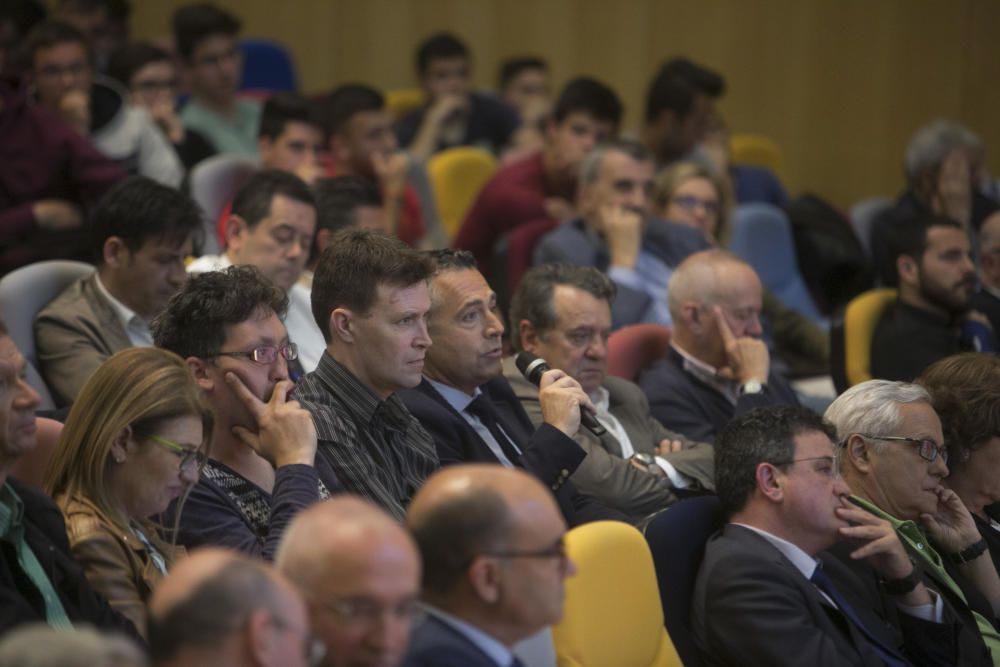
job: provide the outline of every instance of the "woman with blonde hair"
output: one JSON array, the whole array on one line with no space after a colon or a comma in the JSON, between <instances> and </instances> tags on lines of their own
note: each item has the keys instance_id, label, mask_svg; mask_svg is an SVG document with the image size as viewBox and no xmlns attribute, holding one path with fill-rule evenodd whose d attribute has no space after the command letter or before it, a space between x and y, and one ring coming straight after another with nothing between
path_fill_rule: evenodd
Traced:
<instances>
[{"instance_id":1,"label":"woman with blonde hair","mask_svg":"<svg viewBox=\"0 0 1000 667\"><path fill-rule=\"evenodd\" d=\"M146 601L177 555L171 541L162 538L153 519L174 502L180 500L197 480L208 453L213 418L194 379L179 356L160 349L146 347L123 350L102 364L82 389L69 414L45 480L45 487L63 512L72 553L83 568L89 583L146 636Z\"/></svg>"},{"instance_id":2,"label":"woman with blonde hair","mask_svg":"<svg viewBox=\"0 0 1000 667\"><path fill-rule=\"evenodd\" d=\"M657 176L652 203L658 215L669 221L701 229L709 243L716 245L722 243L728 233L729 199L728 185L720 179L709 169L697 163L681 161L668 166Z\"/></svg>"}]
</instances>

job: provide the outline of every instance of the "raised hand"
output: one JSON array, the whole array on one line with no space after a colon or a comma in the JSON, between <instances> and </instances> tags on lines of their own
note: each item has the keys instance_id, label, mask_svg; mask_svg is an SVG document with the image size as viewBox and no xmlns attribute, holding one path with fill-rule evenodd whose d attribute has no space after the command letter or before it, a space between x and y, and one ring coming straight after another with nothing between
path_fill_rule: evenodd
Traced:
<instances>
[{"instance_id":1,"label":"raised hand","mask_svg":"<svg viewBox=\"0 0 1000 667\"><path fill-rule=\"evenodd\" d=\"M312 417L296 400L287 400L288 393L294 388L294 382L283 380L277 383L268 402L264 403L253 394L235 373L227 372L225 376L226 381L254 418L258 427L256 433L241 426L233 426L233 433L242 441L276 469L286 465L298 464L313 465L317 447L317 436Z\"/></svg>"},{"instance_id":2,"label":"raised hand","mask_svg":"<svg viewBox=\"0 0 1000 667\"><path fill-rule=\"evenodd\" d=\"M957 553L982 539L971 514L954 491L941 485L937 489L938 501L938 509L936 514L922 514L920 518L930 537L945 550L951 553Z\"/></svg>"},{"instance_id":3,"label":"raised hand","mask_svg":"<svg viewBox=\"0 0 1000 667\"><path fill-rule=\"evenodd\" d=\"M605 205L597 211L597 227L604 234L608 247L612 266L635 268L641 247L644 218L642 214L625 206L617 205Z\"/></svg>"},{"instance_id":4,"label":"raised hand","mask_svg":"<svg viewBox=\"0 0 1000 667\"><path fill-rule=\"evenodd\" d=\"M713 311L718 329L723 342L726 358L726 367L719 369L719 375L743 383L755 379L761 382L766 382L769 372L769 353L765 343L758 339L747 336L737 338L733 333L720 307L715 305Z\"/></svg>"},{"instance_id":5,"label":"raised hand","mask_svg":"<svg viewBox=\"0 0 1000 667\"><path fill-rule=\"evenodd\" d=\"M557 428L568 436L573 437L580 428L580 410L585 409L595 414L596 409L578 382L562 370L552 369L543 374L539 386L539 398L544 421Z\"/></svg>"}]
</instances>

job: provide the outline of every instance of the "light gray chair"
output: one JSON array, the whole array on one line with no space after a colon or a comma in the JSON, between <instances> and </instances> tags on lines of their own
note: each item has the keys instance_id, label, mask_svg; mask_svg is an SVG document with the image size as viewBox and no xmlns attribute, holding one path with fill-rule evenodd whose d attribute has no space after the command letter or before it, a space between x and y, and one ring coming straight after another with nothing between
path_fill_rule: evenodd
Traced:
<instances>
[{"instance_id":1,"label":"light gray chair","mask_svg":"<svg viewBox=\"0 0 1000 667\"><path fill-rule=\"evenodd\" d=\"M240 188L260 167L256 160L240 155L221 154L201 161L191 171L189 180L191 197L201 206L204 217L204 237L202 250L203 254L217 254L221 251L216 229L218 218Z\"/></svg>"},{"instance_id":2,"label":"light gray chair","mask_svg":"<svg viewBox=\"0 0 1000 667\"><path fill-rule=\"evenodd\" d=\"M893 206L893 199L883 196L875 196L859 201L850 208L850 219L852 227L866 253L868 259L872 259L871 234L872 225L883 213Z\"/></svg>"},{"instance_id":3,"label":"light gray chair","mask_svg":"<svg viewBox=\"0 0 1000 667\"><path fill-rule=\"evenodd\" d=\"M42 399L39 409L51 409L56 407L50 392L39 373L33 331L33 321L37 313L73 282L89 275L95 270L93 266L83 262L63 260L51 260L31 264L13 271L0 279L0 316L9 332L10 336L27 362L27 379L30 385L37 390Z\"/></svg>"}]
</instances>

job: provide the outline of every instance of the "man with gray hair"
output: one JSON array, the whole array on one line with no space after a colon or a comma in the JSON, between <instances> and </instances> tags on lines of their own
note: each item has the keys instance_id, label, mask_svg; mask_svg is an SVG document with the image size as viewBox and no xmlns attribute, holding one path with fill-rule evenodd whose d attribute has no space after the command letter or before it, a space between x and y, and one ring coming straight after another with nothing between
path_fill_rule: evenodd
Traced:
<instances>
[{"instance_id":1,"label":"man with gray hair","mask_svg":"<svg viewBox=\"0 0 1000 667\"><path fill-rule=\"evenodd\" d=\"M653 415L665 426L698 441L713 442L717 433L729 420L754 408L775 405L797 405L798 401L790 385L772 366L767 346L761 339L763 332L760 317L762 302L762 284L751 266L729 253L719 250L708 250L691 255L679 265L670 278L668 301L674 321L669 350L665 358L639 376L639 384L648 398Z\"/></svg>"},{"instance_id":2,"label":"man with gray hair","mask_svg":"<svg viewBox=\"0 0 1000 667\"><path fill-rule=\"evenodd\" d=\"M310 639L305 604L284 578L268 566L233 552L213 548L200 550L178 563L155 591L150 602L149 637L150 656L154 665L161 667L199 666L228 667L303 667L313 663L323 651L322 645Z\"/></svg>"},{"instance_id":3,"label":"man with gray hair","mask_svg":"<svg viewBox=\"0 0 1000 667\"><path fill-rule=\"evenodd\" d=\"M936 592L948 614L958 618L959 628L956 638L960 657L956 664L1000 664L1000 634L991 622L1000 610L1000 580L973 519L956 494L941 484L948 471L941 424L925 389L917 385L883 380L872 380L852 387L831 404L824 417L837 428L838 457L844 479L850 489L852 503L891 523L915 563L919 564L919 577L913 580ZM851 557L849 548L838 547L831 550L870 587L887 590L890 594L903 589L882 582L871 568Z\"/></svg>"},{"instance_id":4,"label":"man with gray hair","mask_svg":"<svg viewBox=\"0 0 1000 667\"><path fill-rule=\"evenodd\" d=\"M675 267L689 254L709 247L702 232L692 228L652 218L650 212L654 167L652 154L637 142L621 141L603 145L591 151L581 164L577 207L581 217L561 225L541 239L534 253L533 264L565 262L583 266L592 266L606 272L619 288L612 312L614 328L643 321L671 325L671 313L667 306L668 281Z\"/></svg>"}]
</instances>

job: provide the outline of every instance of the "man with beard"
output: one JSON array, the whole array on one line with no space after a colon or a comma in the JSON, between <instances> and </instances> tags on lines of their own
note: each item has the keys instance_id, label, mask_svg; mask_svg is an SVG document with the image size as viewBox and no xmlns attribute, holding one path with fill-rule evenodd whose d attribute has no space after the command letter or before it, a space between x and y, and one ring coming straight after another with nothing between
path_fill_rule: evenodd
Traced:
<instances>
[{"instance_id":1,"label":"man with beard","mask_svg":"<svg viewBox=\"0 0 1000 667\"><path fill-rule=\"evenodd\" d=\"M936 360L973 347L972 342L964 340L963 329L979 323L989 327L986 317L969 309L975 285L975 267L972 259L968 235L961 225L952 219L932 214L927 214L896 223L890 230L888 244L895 269L899 292L898 300L884 313L875 330L871 350L871 374L877 378L910 381Z\"/></svg>"}]
</instances>

